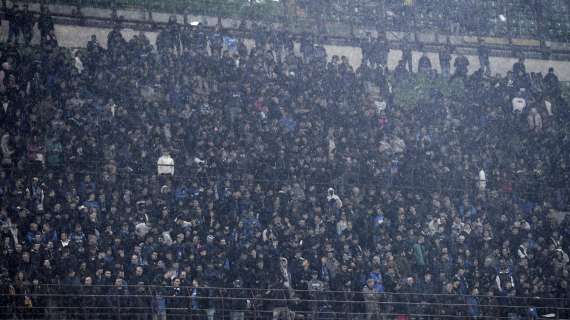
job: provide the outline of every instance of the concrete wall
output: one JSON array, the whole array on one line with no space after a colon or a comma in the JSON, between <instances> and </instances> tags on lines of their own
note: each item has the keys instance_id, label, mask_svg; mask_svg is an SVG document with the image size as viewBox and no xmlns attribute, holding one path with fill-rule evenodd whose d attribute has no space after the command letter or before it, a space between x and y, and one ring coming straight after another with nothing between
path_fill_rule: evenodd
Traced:
<instances>
[{"instance_id":1,"label":"concrete wall","mask_svg":"<svg viewBox=\"0 0 570 320\"><path fill-rule=\"evenodd\" d=\"M105 28L63 25L56 25L56 35L60 45L73 48L84 47L89 40L91 35L95 34L103 46L105 46L108 33L111 29ZM541 72L545 74L549 67L554 67L559 78L563 81L570 81L570 61L526 59L527 72ZM325 45L329 58L333 55L343 56L347 56L355 69L359 66L362 60L362 53L360 48L347 46L333 45ZM490 61L493 74L498 73L503 74L512 69L512 65L516 62L516 58L502 57L491 57ZM389 68L393 69L401 56L401 51L397 50L391 50L389 56ZM478 58L475 56L467 56L470 62L470 72L475 71L479 66ZM436 69L440 70L437 53L428 53L433 65ZM140 32L129 28L123 30L123 34L127 40ZM5 22L0 28L0 40L4 41L7 37L7 25ZM153 44L155 43L157 34L156 32L144 32ZM413 54L414 67L416 68L421 52L414 51ZM33 41L36 44L39 40L39 35L36 29ZM252 41L246 41L246 44L252 45Z\"/></svg>"}]
</instances>

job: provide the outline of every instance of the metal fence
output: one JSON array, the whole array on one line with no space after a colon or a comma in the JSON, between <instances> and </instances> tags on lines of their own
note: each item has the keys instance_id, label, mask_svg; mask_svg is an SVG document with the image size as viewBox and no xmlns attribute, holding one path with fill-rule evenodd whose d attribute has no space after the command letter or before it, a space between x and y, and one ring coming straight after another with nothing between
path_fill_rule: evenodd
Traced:
<instances>
[{"instance_id":1,"label":"metal fence","mask_svg":"<svg viewBox=\"0 0 570 320\"><path fill-rule=\"evenodd\" d=\"M241 313L245 319L432 319L568 319L570 312L570 300L561 298L522 297L502 295L471 296L455 294L400 293L378 293L365 299L359 291L324 291L271 289L203 287L131 286L124 285L104 286L38 285L28 284L14 287L2 286L0 296L0 319L147 319L240 319Z\"/></svg>"}]
</instances>

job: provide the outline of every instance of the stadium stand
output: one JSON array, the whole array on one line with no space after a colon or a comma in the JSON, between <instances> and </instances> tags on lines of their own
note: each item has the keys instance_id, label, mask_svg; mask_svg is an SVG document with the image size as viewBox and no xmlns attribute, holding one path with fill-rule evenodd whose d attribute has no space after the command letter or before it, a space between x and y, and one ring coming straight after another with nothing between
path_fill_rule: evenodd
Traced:
<instances>
[{"instance_id":1,"label":"stadium stand","mask_svg":"<svg viewBox=\"0 0 570 320\"><path fill-rule=\"evenodd\" d=\"M437 73L426 55L413 67L404 41L402 60L393 71L384 66L389 49L381 37L363 43L364 63L355 70L346 57L329 56L317 38L303 38L298 53L287 31L263 28L253 29L254 49L218 28L212 31L197 25L181 25L172 20L159 34L155 49L143 32L126 42L118 25L103 39L92 38L83 48L74 51L58 46L49 12L43 11L37 22L42 36L39 46L29 46L30 23L26 11L12 10L6 15L11 30L0 51L0 150L1 154L0 187L0 319L240 319L246 318L369 319L484 319L536 318L549 314L563 320L570 316L569 264L570 218L564 214L569 205L570 113L554 68L538 74L526 72L524 54L506 75L494 75L485 63L488 52L480 49L480 66L472 66L461 54L451 61L452 46L441 51L439 57L447 72Z\"/></svg>"}]
</instances>

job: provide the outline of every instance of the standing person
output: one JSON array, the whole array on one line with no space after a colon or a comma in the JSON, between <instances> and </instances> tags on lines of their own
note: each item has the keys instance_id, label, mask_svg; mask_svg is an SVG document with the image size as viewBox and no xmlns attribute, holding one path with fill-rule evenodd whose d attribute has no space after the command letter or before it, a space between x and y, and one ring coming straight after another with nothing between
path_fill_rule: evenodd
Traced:
<instances>
[{"instance_id":1,"label":"standing person","mask_svg":"<svg viewBox=\"0 0 570 320\"><path fill-rule=\"evenodd\" d=\"M379 298L380 298L379 294L376 289L375 285L375 281L372 277L366 281L366 283L362 290L363 297L365 302L366 314L366 320L374 319L379 320L380 318Z\"/></svg>"},{"instance_id":2,"label":"standing person","mask_svg":"<svg viewBox=\"0 0 570 320\"><path fill-rule=\"evenodd\" d=\"M54 31L54 23L52 18L49 12L49 10L46 6L42 6L40 15L38 21L38 28L40 32L40 42L42 46L47 42L51 32Z\"/></svg>"},{"instance_id":3,"label":"standing person","mask_svg":"<svg viewBox=\"0 0 570 320\"><path fill-rule=\"evenodd\" d=\"M209 39L211 55L215 57L216 58L221 58L224 41L223 36L223 32L221 23L218 23L215 27L215 28L214 32L210 34Z\"/></svg>"},{"instance_id":4,"label":"standing person","mask_svg":"<svg viewBox=\"0 0 570 320\"><path fill-rule=\"evenodd\" d=\"M110 288L108 294L107 293L108 304L111 308L110 311L112 311L112 319L120 320L121 319L128 319L128 316L124 314L129 312L129 293L126 286L122 278L117 278L114 283L113 287Z\"/></svg>"},{"instance_id":5,"label":"standing person","mask_svg":"<svg viewBox=\"0 0 570 320\"><path fill-rule=\"evenodd\" d=\"M347 320L352 319L355 308L356 293L353 289L352 281L349 269L346 265L341 265L341 275L337 279L340 286L336 288L336 292L334 295L336 301L344 301L343 303L339 303L336 307L337 311L336 315L338 320L342 319Z\"/></svg>"},{"instance_id":6,"label":"standing person","mask_svg":"<svg viewBox=\"0 0 570 320\"><path fill-rule=\"evenodd\" d=\"M175 15L171 15L169 19L168 23L166 27L166 31L167 37L169 40L168 48L173 49L174 49L176 53L180 54L181 50L181 36L180 27L177 22L177 19Z\"/></svg>"},{"instance_id":7,"label":"standing person","mask_svg":"<svg viewBox=\"0 0 570 320\"><path fill-rule=\"evenodd\" d=\"M165 151L162 156L158 159L157 164L157 169L158 175L174 175L174 161L169 152Z\"/></svg>"},{"instance_id":8,"label":"standing person","mask_svg":"<svg viewBox=\"0 0 570 320\"><path fill-rule=\"evenodd\" d=\"M360 45L362 53L363 58L362 59L363 64L366 64L366 62L374 63L375 62L373 56L373 49L375 42L375 41L370 32L366 32L366 39L362 40Z\"/></svg>"},{"instance_id":9,"label":"standing person","mask_svg":"<svg viewBox=\"0 0 570 320\"><path fill-rule=\"evenodd\" d=\"M187 309L188 301L185 290L180 287L182 281L178 278L175 278L172 283L172 286L168 288L166 296L166 304L168 319L185 319L185 314Z\"/></svg>"},{"instance_id":10,"label":"standing person","mask_svg":"<svg viewBox=\"0 0 570 320\"><path fill-rule=\"evenodd\" d=\"M451 53L452 55L453 49L448 42L447 44L440 48L440 49L438 53L439 61L441 68L443 77L447 79L449 77L450 73L450 63L452 58Z\"/></svg>"},{"instance_id":11,"label":"standing person","mask_svg":"<svg viewBox=\"0 0 570 320\"><path fill-rule=\"evenodd\" d=\"M191 320L196 320L203 319L203 314L204 314L203 310L207 308L207 299L205 299L205 289L202 288L201 285L197 279L192 280L191 297L190 296Z\"/></svg>"},{"instance_id":12,"label":"standing person","mask_svg":"<svg viewBox=\"0 0 570 320\"><path fill-rule=\"evenodd\" d=\"M97 319L99 318L98 311L97 297L96 296L100 294L97 287L93 286L93 281L92 277L87 276L83 281L83 285L80 289L81 297L82 319L86 320Z\"/></svg>"},{"instance_id":13,"label":"standing person","mask_svg":"<svg viewBox=\"0 0 570 320\"><path fill-rule=\"evenodd\" d=\"M431 61L425 52L423 52L422 55L419 60L418 65L418 72L421 73L427 74L431 71L432 67Z\"/></svg>"},{"instance_id":14,"label":"standing person","mask_svg":"<svg viewBox=\"0 0 570 320\"><path fill-rule=\"evenodd\" d=\"M467 308L467 312L469 319L473 319L473 320L481 318L480 301L478 296L479 292L477 287L473 287L475 288L472 288L469 296L467 296L466 300Z\"/></svg>"},{"instance_id":15,"label":"standing person","mask_svg":"<svg viewBox=\"0 0 570 320\"><path fill-rule=\"evenodd\" d=\"M272 320L276 320L283 319L290 320L294 319L293 313L289 308L288 303L290 295L290 289L288 284L281 277L277 277L277 279L269 290L269 294L271 298L271 304L273 305L272 316Z\"/></svg>"},{"instance_id":16,"label":"standing person","mask_svg":"<svg viewBox=\"0 0 570 320\"><path fill-rule=\"evenodd\" d=\"M320 304L319 300L321 300L322 296L321 292L325 290L325 283L318 279L318 271L313 271L311 275L312 279L308 283L308 288L310 299L310 303L311 319L318 319L318 316Z\"/></svg>"},{"instance_id":17,"label":"standing person","mask_svg":"<svg viewBox=\"0 0 570 320\"><path fill-rule=\"evenodd\" d=\"M413 72L412 55L413 46L412 45L409 40L409 37L410 36L406 35L403 40L401 49L402 51L402 60L404 61L404 65L407 66L408 71L411 73Z\"/></svg>"},{"instance_id":18,"label":"standing person","mask_svg":"<svg viewBox=\"0 0 570 320\"><path fill-rule=\"evenodd\" d=\"M198 52L203 53L206 51L208 43L208 37L206 33L204 31L200 23L195 26L193 26L192 25L190 35L191 33L190 40L190 48L197 51Z\"/></svg>"},{"instance_id":19,"label":"standing person","mask_svg":"<svg viewBox=\"0 0 570 320\"><path fill-rule=\"evenodd\" d=\"M383 67L381 68L386 68L388 64L388 60L389 52L390 50L388 41L386 39L384 34L378 36L374 42L373 50L374 60L377 65L381 65Z\"/></svg>"},{"instance_id":20,"label":"standing person","mask_svg":"<svg viewBox=\"0 0 570 320\"><path fill-rule=\"evenodd\" d=\"M455 71L454 75L450 78L450 82L452 82L455 78L459 77L465 80L467 76L468 72L469 60L468 62L468 58L461 54L455 59L454 63Z\"/></svg>"},{"instance_id":21,"label":"standing person","mask_svg":"<svg viewBox=\"0 0 570 320\"><path fill-rule=\"evenodd\" d=\"M531 108L531 109L527 117L528 124L530 132L539 133L542 131L543 124L542 117L538 112L536 108Z\"/></svg>"},{"instance_id":22,"label":"standing person","mask_svg":"<svg viewBox=\"0 0 570 320\"><path fill-rule=\"evenodd\" d=\"M245 320L245 312L248 306L248 302L246 292L242 287L242 280L239 278L233 281L233 287L229 293L231 310L230 308L230 320Z\"/></svg>"},{"instance_id":23,"label":"standing person","mask_svg":"<svg viewBox=\"0 0 570 320\"><path fill-rule=\"evenodd\" d=\"M23 9L23 11L21 15L20 28L22 32L24 40L25 46L29 46L33 37L33 29L35 22L33 13L29 11L29 7L28 4L24 4Z\"/></svg>"},{"instance_id":24,"label":"standing person","mask_svg":"<svg viewBox=\"0 0 570 320\"><path fill-rule=\"evenodd\" d=\"M490 51L488 47L484 45L484 43L483 39L479 39L479 45L477 50L479 59L480 67L484 74L489 76L491 75L490 62Z\"/></svg>"},{"instance_id":25,"label":"standing person","mask_svg":"<svg viewBox=\"0 0 570 320\"><path fill-rule=\"evenodd\" d=\"M414 277L407 277L400 291L402 293L406 293L402 297L404 302L403 309L403 313L406 315L410 315L417 314L418 304L418 292L416 283Z\"/></svg>"},{"instance_id":26,"label":"standing person","mask_svg":"<svg viewBox=\"0 0 570 320\"><path fill-rule=\"evenodd\" d=\"M545 91L547 96L554 97L556 98L560 96L560 82L556 74L555 73L554 68L550 67L546 76L545 76L543 81L545 85Z\"/></svg>"},{"instance_id":27,"label":"standing person","mask_svg":"<svg viewBox=\"0 0 570 320\"><path fill-rule=\"evenodd\" d=\"M433 306L436 301L434 294L440 293L436 289L436 285L433 279L431 272L427 270L424 275L423 279L418 282L418 286L419 298L420 306L419 304L420 313L430 315L434 314L436 307ZM427 319L432 319L431 317L427 317Z\"/></svg>"},{"instance_id":28,"label":"standing person","mask_svg":"<svg viewBox=\"0 0 570 320\"><path fill-rule=\"evenodd\" d=\"M514 64L512 69L513 73L515 79L520 78L522 78L526 73L525 58L523 57L519 57L518 61Z\"/></svg>"},{"instance_id":29,"label":"standing person","mask_svg":"<svg viewBox=\"0 0 570 320\"><path fill-rule=\"evenodd\" d=\"M6 19L9 23L8 34L8 43L12 43L18 44L18 40L20 32L20 25L22 18L22 12L17 4L13 4L12 9L6 9L5 12Z\"/></svg>"}]
</instances>

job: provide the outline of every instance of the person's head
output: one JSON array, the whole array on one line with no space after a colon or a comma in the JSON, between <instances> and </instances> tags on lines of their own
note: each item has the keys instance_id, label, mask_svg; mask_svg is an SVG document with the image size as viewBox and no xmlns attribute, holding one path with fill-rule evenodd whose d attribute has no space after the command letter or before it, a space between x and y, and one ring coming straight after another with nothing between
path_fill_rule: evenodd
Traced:
<instances>
[{"instance_id":1,"label":"person's head","mask_svg":"<svg viewBox=\"0 0 570 320\"><path fill-rule=\"evenodd\" d=\"M318 276L318 272L314 270L311 272L311 276L313 280L317 280Z\"/></svg>"}]
</instances>

